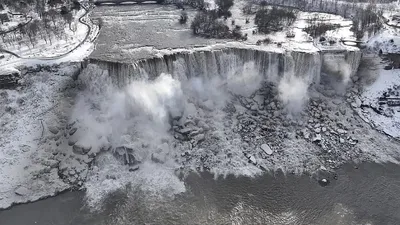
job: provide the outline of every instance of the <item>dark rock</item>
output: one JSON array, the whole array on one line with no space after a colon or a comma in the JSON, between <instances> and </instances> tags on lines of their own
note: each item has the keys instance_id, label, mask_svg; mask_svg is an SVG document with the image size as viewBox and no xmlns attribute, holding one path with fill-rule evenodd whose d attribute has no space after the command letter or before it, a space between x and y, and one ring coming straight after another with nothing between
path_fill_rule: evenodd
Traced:
<instances>
[{"instance_id":1,"label":"dark rock","mask_svg":"<svg viewBox=\"0 0 400 225\"><path fill-rule=\"evenodd\" d=\"M324 178L319 180L318 179L318 183L323 187L327 186L328 184L329 186L330 181L328 179Z\"/></svg>"},{"instance_id":2,"label":"dark rock","mask_svg":"<svg viewBox=\"0 0 400 225\"><path fill-rule=\"evenodd\" d=\"M77 131L77 128L73 128L69 131L69 135L73 136L72 135Z\"/></svg>"},{"instance_id":3,"label":"dark rock","mask_svg":"<svg viewBox=\"0 0 400 225\"><path fill-rule=\"evenodd\" d=\"M115 157L126 165L128 165L132 166L137 164L141 162L135 158L137 157L134 156L134 149L128 147L122 146L118 146L120 147L115 148L114 153L114 157Z\"/></svg>"},{"instance_id":4,"label":"dark rock","mask_svg":"<svg viewBox=\"0 0 400 225\"><path fill-rule=\"evenodd\" d=\"M114 175L106 175L106 179L109 179L116 180L116 176Z\"/></svg>"},{"instance_id":5,"label":"dark rock","mask_svg":"<svg viewBox=\"0 0 400 225\"><path fill-rule=\"evenodd\" d=\"M391 65L386 65L384 68L384 70L392 70L393 68L393 66Z\"/></svg>"},{"instance_id":6,"label":"dark rock","mask_svg":"<svg viewBox=\"0 0 400 225\"><path fill-rule=\"evenodd\" d=\"M76 121L74 121L70 123L67 125L67 128L68 130L71 129L74 124L75 126Z\"/></svg>"},{"instance_id":7,"label":"dark rock","mask_svg":"<svg viewBox=\"0 0 400 225\"><path fill-rule=\"evenodd\" d=\"M7 112L11 114L12 115L13 115L17 112L16 111L13 107L7 106L5 108L5 112Z\"/></svg>"},{"instance_id":8,"label":"dark rock","mask_svg":"<svg viewBox=\"0 0 400 225\"><path fill-rule=\"evenodd\" d=\"M133 172L139 170L139 166L137 165L135 166L134 166L130 168L129 167L129 172Z\"/></svg>"},{"instance_id":9,"label":"dark rock","mask_svg":"<svg viewBox=\"0 0 400 225\"><path fill-rule=\"evenodd\" d=\"M8 71L0 71L0 88L13 88L17 86L18 84L18 80L20 80L21 79L19 71L15 70L10 70Z\"/></svg>"},{"instance_id":10,"label":"dark rock","mask_svg":"<svg viewBox=\"0 0 400 225\"><path fill-rule=\"evenodd\" d=\"M129 153L128 152L125 156L125 165L135 165L139 163L139 161L137 161L133 154Z\"/></svg>"}]
</instances>

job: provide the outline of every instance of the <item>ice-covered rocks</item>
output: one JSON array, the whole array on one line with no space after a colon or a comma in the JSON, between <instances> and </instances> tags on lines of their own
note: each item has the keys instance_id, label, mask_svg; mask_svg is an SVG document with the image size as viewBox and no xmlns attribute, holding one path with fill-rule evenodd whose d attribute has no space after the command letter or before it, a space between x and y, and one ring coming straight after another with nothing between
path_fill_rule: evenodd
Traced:
<instances>
[{"instance_id":1,"label":"ice-covered rocks","mask_svg":"<svg viewBox=\"0 0 400 225\"><path fill-rule=\"evenodd\" d=\"M49 127L48 125L48 130L53 134L58 134L59 130L56 126L52 125L50 125Z\"/></svg>"},{"instance_id":2,"label":"ice-covered rocks","mask_svg":"<svg viewBox=\"0 0 400 225\"><path fill-rule=\"evenodd\" d=\"M316 134L312 140L312 141L316 143L320 143L322 141L322 137L321 134Z\"/></svg>"},{"instance_id":3,"label":"ice-covered rocks","mask_svg":"<svg viewBox=\"0 0 400 225\"><path fill-rule=\"evenodd\" d=\"M17 188L16 188L14 192L16 192L14 193L20 196L24 196L30 193L29 189L25 188L27 187L21 186Z\"/></svg>"},{"instance_id":4,"label":"ice-covered rocks","mask_svg":"<svg viewBox=\"0 0 400 225\"><path fill-rule=\"evenodd\" d=\"M76 154L85 155L89 153L92 148L92 146L84 142L77 142L77 143L73 145L73 152Z\"/></svg>"},{"instance_id":5,"label":"ice-covered rocks","mask_svg":"<svg viewBox=\"0 0 400 225\"><path fill-rule=\"evenodd\" d=\"M126 165L132 166L137 164L141 162L140 161L135 153L134 149L124 146L120 146L118 147L117 147L113 150L114 154L114 156Z\"/></svg>"}]
</instances>

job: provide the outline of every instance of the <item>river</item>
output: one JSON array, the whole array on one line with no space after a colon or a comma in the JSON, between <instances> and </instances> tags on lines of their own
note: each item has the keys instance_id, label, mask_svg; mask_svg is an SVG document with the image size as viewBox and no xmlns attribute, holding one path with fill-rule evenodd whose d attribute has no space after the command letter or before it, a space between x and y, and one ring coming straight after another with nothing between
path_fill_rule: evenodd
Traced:
<instances>
[{"instance_id":1,"label":"river","mask_svg":"<svg viewBox=\"0 0 400 225\"><path fill-rule=\"evenodd\" d=\"M37 202L15 206L8 210L0 211L0 220L2 225L22 225L29 224L52 225L100 225L111 224L115 225L136 224L317 224L377 224L382 225L397 224L400 219L400 179L399 166L394 164L363 163L357 166L348 164L337 170L337 180L333 179L334 175L326 175L331 182L326 188L319 185L314 176L304 175L300 176L289 174L285 175L281 173L268 174L255 178L229 176L225 178L214 179L213 175L205 173L190 175L184 180L189 191L172 199L164 199L160 201L153 201L146 197L146 193L139 193L134 190L114 194L108 198L103 211L99 212L91 212L84 204L84 192L69 192Z\"/></svg>"}]
</instances>

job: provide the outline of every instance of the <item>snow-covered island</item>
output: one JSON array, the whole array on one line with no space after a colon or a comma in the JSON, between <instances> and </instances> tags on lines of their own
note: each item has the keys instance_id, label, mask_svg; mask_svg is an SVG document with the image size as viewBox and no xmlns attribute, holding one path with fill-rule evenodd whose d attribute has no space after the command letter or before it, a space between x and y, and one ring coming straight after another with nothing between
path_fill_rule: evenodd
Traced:
<instances>
[{"instance_id":1,"label":"snow-covered island","mask_svg":"<svg viewBox=\"0 0 400 225\"><path fill-rule=\"evenodd\" d=\"M139 2L133 4L123 1L92 1L50 0L31 4L6 1L0 5L0 31L3 35L0 44L0 208L7 208L15 204L33 201L73 189L86 190L88 205L98 210L106 196L127 186L139 188L156 196L172 195L186 191L184 182L179 178L193 171L209 171L217 176L230 174L252 176L275 170L296 173L324 171L333 171L344 163L365 161L398 163L400 127L400 83L397 24L398 5L394 2L373 4L326 0L322 1L272 0L258 1L230 0L204 1L200 0ZM318 181L328 186L329 181L324 178Z\"/></svg>"}]
</instances>

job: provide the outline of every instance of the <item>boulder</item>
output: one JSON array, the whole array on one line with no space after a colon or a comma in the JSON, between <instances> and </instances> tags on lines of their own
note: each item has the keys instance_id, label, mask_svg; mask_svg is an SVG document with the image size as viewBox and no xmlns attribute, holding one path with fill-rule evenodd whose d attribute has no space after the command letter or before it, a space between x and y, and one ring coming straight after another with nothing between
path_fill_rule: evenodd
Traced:
<instances>
[{"instance_id":1,"label":"boulder","mask_svg":"<svg viewBox=\"0 0 400 225\"><path fill-rule=\"evenodd\" d=\"M68 141L68 145L71 146L75 145L76 142L78 142L74 139L69 139Z\"/></svg>"},{"instance_id":2,"label":"boulder","mask_svg":"<svg viewBox=\"0 0 400 225\"><path fill-rule=\"evenodd\" d=\"M253 163L255 166L257 163L256 159L252 154L250 157L249 155L249 159L248 157L250 163Z\"/></svg>"},{"instance_id":3,"label":"boulder","mask_svg":"<svg viewBox=\"0 0 400 225\"><path fill-rule=\"evenodd\" d=\"M2 69L0 72L0 88L12 88L17 86L18 85L18 81L21 79L20 72L20 71L14 68L2 68Z\"/></svg>"},{"instance_id":4,"label":"boulder","mask_svg":"<svg viewBox=\"0 0 400 225\"><path fill-rule=\"evenodd\" d=\"M77 128L73 128L69 131L69 136L70 134L72 137L73 133L74 135L77 130Z\"/></svg>"},{"instance_id":5,"label":"boulder","mask_svg":"<svg viewBox=\"0 0 400 225\"><path fill-rule=\"evenodd\" d=\"M56 134L59 132L58 128L55 126L48 126L48 129L51 133Z\"/></svg>"},{"instance_id":6,"label":"boulder","mask_svg":"<svg viewBox=\"0 0 400 225\"><path fill-rule=\"evenodd\" d=\"M320 141L321 143L322 138L321 134L316 134L316 135L313 139L312 141L315 142L319 143Z\"/></svg>"},{"instance_id":7,"label":"boulder","mask_svg":"<svg viewBox=\"0 0 400 225\"><path fill-rule=\"evenodd\" d=\"M271 148L266 144L262 144L261 147L261 148L267 155L271 155L273 152Z\"/></svg>"},{"instance_id":8,"label":"boulder","mask_svg":"<svg viewBox=\"0 0 400 225\"><path fill-rule=\"evenodd\" d=\"M28 194L29 194L29 189L25 188L27 187L21 186L17 188L16 188L14 192L16 192L14 193L20 196L24 196Z\"/></svg>"},{"instance_id":9,"label":"boulder","mask_svg":"<svg viewBox=\"0 0 400 225\"><path fill-rule=\"evenodd\" d=\"M75 154L86 155L90 151L92 147L89 145L81 143L75 143L77 144L73 145L73 151Z\"/></svg>"},{"instance_id":10,"label":"boulder","mask_svg":"<svg viewBox=\"0 0 400 225\"><path fill-rule=\"evenodd\" d=\"M347 131L343 129L337 129L337 132L340 134L347 134Z\"/></svg>"},{"instance_id":11,"label":"boulder","mask_svg":"<svg viewBox=\"0 0 400 225\"><path fill-rule=\"evenodd\" d=\"M324 179L320 179L318 182L321 186L325 187L325 186L329 185L330 181L328 179L322 178Z\"/></svg>"},{"instance_id":12,"label":"boulder","mask_svg":"<svg viewBox=\"0 0 400 225\"><path fill-rule=\"evenodd\" d=\"M133 172L139 170L139 166L138 165L134 165L136 166L131 166L133 167L129 168L129 172Z\"/></svg>"},{"instance_id":13,"label":"boulder","mask_svg":"<svg viewBox=\"0 0 400 225\"><path fill-rule=\"evenodd\" d=\"M138 164L139 162L132 153L126 153L125 156L125 165L130 165L130 166Z\"/></svg>"}]
</instances>

